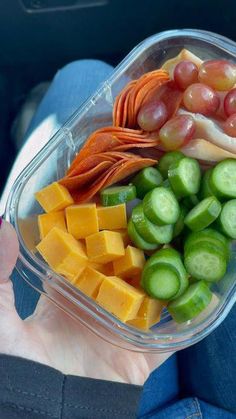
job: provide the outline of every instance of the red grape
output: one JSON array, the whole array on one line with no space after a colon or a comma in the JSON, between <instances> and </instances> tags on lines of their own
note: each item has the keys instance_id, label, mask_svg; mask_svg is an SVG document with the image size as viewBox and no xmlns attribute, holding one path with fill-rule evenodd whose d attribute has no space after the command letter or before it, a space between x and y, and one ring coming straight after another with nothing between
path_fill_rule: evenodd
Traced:
<instances>
[{"instance_id":1,"label":"red grape","mask_svg":"<svg viewBox=\"0 0 236 419\"><path fill-rule=\"evenodd\" d=\"M224 110L227 116L229 116L235 113L236 113L236 88L230 90L225 97L224 102Z\"/></svg>"},{"instance_id":2,"label":"red grape","mask_svg":"<svg viewBox=\"0 0 236 419\"><path fill-rule=\"evenodd\" d=\"M141 108L138 114L137 120L138 124L143 130L148 131L154 131L159 129L166 121L168 117L168 112L166 106L162 101L158 100L146 104L142 107Z\"/></svg>"},{"instance_id":3,"label":"red grape","mask_svg":"<svg viewBox=\"0 0 236 419\"><path fill-rule=\"evenodd\" d=\"M187 88L184 93L183 100L185 108L191 112L200 113L207 116L215 113L219 107L220 103L220 99L217 93L210 87L204 84L200 83L194 83Z\"/></svg>"},{"instance_id":4,"label":"red grape","mask_svg":"<svg viewBox=\"0 0 236 419\"><path fill-rule=\"evenodd\" d=\"M168 152L170 150L175 150L183 146L189 142L192 138L195 131L195 123L192 117L188 115L181 115L173 118L166 122L164 126L160 129L159 134L159 138L162 144Z\"/></svg>"},{"instance_id":5,"label":"red grape","mask_svg":"<svg viewBox=\"0 0 236 419\"><path fill-rule=\"evenodd\" d=\"M236 137L236 113L231 115L230 115L226 121L224 123L223 128L226 134L227 134L232 137Z\"/></svg>"},{"instance_id":6,"label":"red grape","mask_svg":"<svg viewBox=\"0 0 236 419\"><path fill-rule=\"evenodd\" d=\"M216 90L222 91L226 91L232 88L236 82L236 66L232 63L228 61L224 60L210 60L204 62L199 69L199 81L206 84Z\"/></svg>"},{"instance_id":7,"label":"red grape","mask_svg":"<svg viewBox=\"0 0 236 419\"><path fill-rule=\"evenodd\" d=\"M174 79L176 83L180 88L184 90L185 89L190 85L198 81L198 67L192 62L187 60L183 60L176 65L174 71Z\"/></svg>"}]
</instances>

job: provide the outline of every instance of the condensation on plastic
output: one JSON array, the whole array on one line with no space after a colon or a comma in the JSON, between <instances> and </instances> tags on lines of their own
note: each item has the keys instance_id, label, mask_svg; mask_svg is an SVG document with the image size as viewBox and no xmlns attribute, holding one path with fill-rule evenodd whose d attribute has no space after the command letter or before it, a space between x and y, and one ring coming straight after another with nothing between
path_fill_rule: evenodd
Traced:
<instances>
[{"instance_id":1,"label":"condensation on plastic","mask_svg":"<svg viewBox=\"0 0 236 419\"><path fill-rule=\"evenodd\" d=\"M111 76L85 104L75 112L75 113L25 169L15 183L8 201L6 211L6 218L15 226L20 242L20 253L16 268L20 275L34 288L45 295L60 308L104 339L118 346L136 351L151 352L167 352L185 348L201 340L216 328L224 319L229 312L236 300L236 245L232 249L232 255L226 276L215 286L215 295L210 305L202 314L192 321L179 325L174 322L165 310L160 323L147 332L143 332L123 323L99 306L92 300L84 295L61 276L56 274L46 265L37 253L35 247L39 240L37 225L37 215L43 211L34 199L34 193L41 188L62 176L65 172L75 154L81 147L90 133L100 127L111 124L112 120L112 106L116 96L129 80L137 78L146 72L158 68L168 59L177 55L183 47L188 49L203 59L216 58L223 58L235 61L236 53L236 44L230 40L209 32L193 30L174 30L157 34L147 39L136 47L121 63L115 70Z\"/></svg>"}]
</instances>

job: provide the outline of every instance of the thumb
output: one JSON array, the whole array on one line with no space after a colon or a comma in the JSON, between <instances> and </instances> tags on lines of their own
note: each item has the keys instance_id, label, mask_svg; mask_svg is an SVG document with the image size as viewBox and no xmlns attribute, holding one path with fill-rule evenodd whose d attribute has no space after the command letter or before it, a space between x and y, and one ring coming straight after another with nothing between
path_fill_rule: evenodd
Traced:
<instances>
[{"instance_id":1,"label":"thumb","mask_svg":"<svg viewBox=\"0 0 236 419\"><path fill-rule=\"evenodd\" d=\"M11 224L5 221L0 217L0 283L7 281L15 265L18 256L19 250L19 246L17 236L15 231Z\"/></svg>"}]
</instances>

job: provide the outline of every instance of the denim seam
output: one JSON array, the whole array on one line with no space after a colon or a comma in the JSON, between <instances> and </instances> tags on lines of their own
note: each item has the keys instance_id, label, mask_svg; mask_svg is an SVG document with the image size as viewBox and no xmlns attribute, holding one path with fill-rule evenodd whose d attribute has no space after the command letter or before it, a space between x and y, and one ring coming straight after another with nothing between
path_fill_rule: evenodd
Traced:
<instances>
[{"instance_id":1,"label":"denim seam","mask_svg":"<svg viewBox=\"0 0 236 419\"><path fill-rule=\"evenodd\" d=\"M39 410L31 408L16 404L9 402L3 402L2 404L6 406L8 406L14 409L17 409L22 411L33 412L39 414L45 415L52 418L57 419L58 419L58 416L53 415L48 412L41 410Z\"/></svg>"},{"instance_id":2,"label":"denim seam","mask_svg":"<svg viewBox=\"0 0 236 419\"><path fill-rule=\"evenodd\" d=\"M60 408L61 406L60 419L64 418L63 417L63 409L64 405L65 393L65 389L66 375L64 375L62 384L61 397Z\"/></svg>"},{"instance_id":3,"label":"denim seam","mask_svg":"<svg viewBox=\"0 0 236 419\"><path fill-rule=\"evenodd\" d=\"M70 407L75 409L90 410L99 412L103 412L112 413L116 415L121 413L125 415L129 415L130 413L129 411L125 410L115 410L103 408L90 407L88 406L75 405L67 403L65 403L65 406Z\"/></svg>"},{"instance_id":4,"label":"denim seam","mask_svg":"<svg viewBox=\"0 0 236 419\"><path fill-rule=\"evenodd\" d=\"M202 419L202 414L199 403L197 399L198 398L193 398L193 402L195 406L195 408L197 412L189 415L188 416L187 415L185 419L190 419L194 417L198 417Z\"/></svg>"},{"instance_id":5,"label":"denim seam","mask_svg":"<svg viewBox=\"0 0 236 419\"><path fill-rule=\"evenodd\" d=\"M59 401L59 399L55 399L45 396L31 392L24 391L16 388L13 388L10 384L9 389L9 390L13 392L18 393L25 395L27 395L38 398L55 403L58 403Z\"/></svg>"}]
</instances>

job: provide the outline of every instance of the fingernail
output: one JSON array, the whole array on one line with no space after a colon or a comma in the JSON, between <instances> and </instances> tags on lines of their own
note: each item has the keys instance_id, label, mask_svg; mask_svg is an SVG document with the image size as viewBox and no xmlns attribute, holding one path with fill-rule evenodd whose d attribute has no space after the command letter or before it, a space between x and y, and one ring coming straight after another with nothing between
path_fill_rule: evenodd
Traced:
<instances>
[{"instance_id":1,"label":"fingernail","mask_svg":"<svg viewBox=\"0 0 236 419\"><path fill-rule=\"evenodd\" d=\"M3 216L0 216L0 229L2 224L3 218Z\"/></svg>"}]
</instances>

